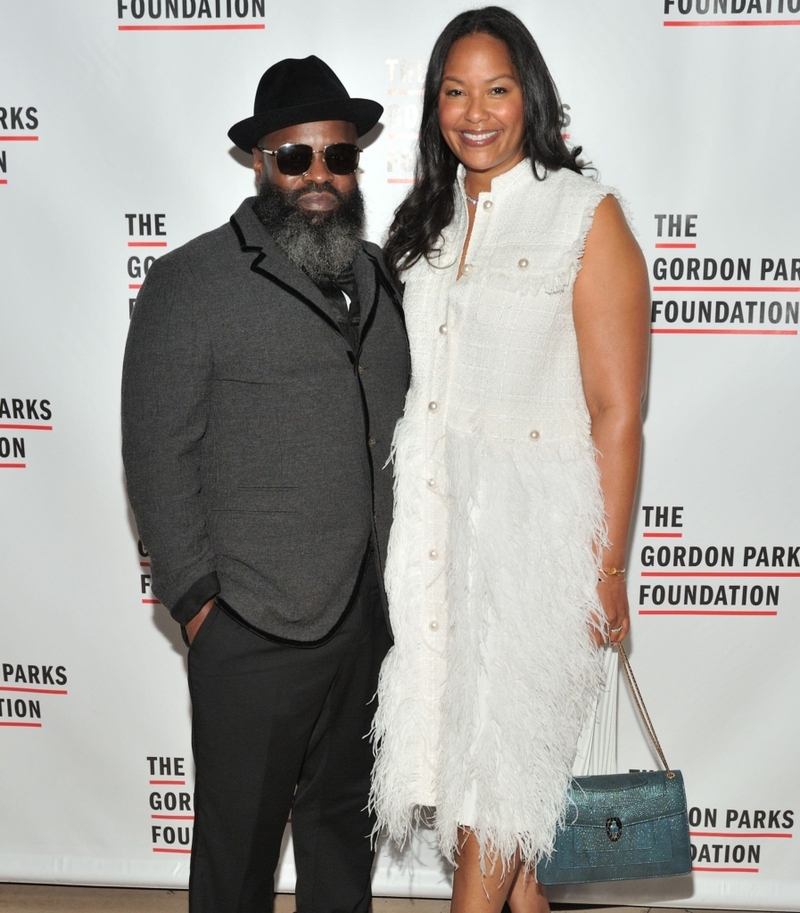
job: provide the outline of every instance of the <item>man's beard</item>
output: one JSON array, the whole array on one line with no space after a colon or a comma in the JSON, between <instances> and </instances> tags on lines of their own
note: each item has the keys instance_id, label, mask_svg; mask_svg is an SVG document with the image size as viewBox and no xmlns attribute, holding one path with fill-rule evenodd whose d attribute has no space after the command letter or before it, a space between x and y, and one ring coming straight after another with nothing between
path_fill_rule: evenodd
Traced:
<instances>
[{"instance_id":1,"label":"man's beard","mask_svg":"<svg viewBox=\"0 0 800 913\"><path fill-rule=\"evenodd\" d=\"M261 182L254 210L284 254L316 283L334 279L350 266L361 248L360 239L363 233L364 215L363 195L358 187L346 194L342 194L329 184L315 185L293 192L283 191L266 179ZM339 202L338 209L325 211L305 211L297 205L298 199L306 192L324 192L332 194Z\"/></svg>"}]
</instances>

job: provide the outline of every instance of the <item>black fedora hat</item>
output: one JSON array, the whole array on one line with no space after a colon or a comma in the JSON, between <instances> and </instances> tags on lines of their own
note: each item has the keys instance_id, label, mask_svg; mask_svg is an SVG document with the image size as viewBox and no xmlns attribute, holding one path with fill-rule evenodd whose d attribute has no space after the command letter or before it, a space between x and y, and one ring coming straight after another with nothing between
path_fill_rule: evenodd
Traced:
<instances>
[{"instance_id":1,"label":"black fedora hat","mask_svg":"<svg viewBox=\"0 0 800 913\"><path fill-rule=\"evenodd\" d=\"M253 116L234 124L228 132L229 138L242 150L250 152L262 136L289 126L323 120L341 120L355 123L359 138L373 128L383 112L383 107L375 101L350 97L344 86L329 66L313 54L305 59L285 59L275 64L264 73L256 91Z\"/></svg>"}]
</instances>

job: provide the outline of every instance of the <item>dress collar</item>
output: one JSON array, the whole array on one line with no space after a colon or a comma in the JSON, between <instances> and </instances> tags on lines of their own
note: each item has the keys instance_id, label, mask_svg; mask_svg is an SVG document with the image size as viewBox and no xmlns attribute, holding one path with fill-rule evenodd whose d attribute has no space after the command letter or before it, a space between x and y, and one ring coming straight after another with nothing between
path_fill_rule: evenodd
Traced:
<instances>
[{"instance_id":1,"label":"dress collar","mask_svg":"<svg viewBox=\"0 0 800 913\"><path fill-rule=\"evenodd\" d=\"M533 176L530 159L525 158L509 170L493 178L490 191L484 191L478 194L478 199L491 199L493 194L502 193L524 182L526 178ZM465 204L467 198L465 187L466 168L460 163L457 172L457 179L456 184L460 195Z\"/></svg>"}]
</instances>

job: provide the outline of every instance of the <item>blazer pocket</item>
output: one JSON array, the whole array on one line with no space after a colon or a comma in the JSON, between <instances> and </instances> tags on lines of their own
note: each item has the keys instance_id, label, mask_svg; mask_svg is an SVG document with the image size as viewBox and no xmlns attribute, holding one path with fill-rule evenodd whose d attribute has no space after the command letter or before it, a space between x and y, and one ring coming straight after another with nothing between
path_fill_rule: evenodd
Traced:
<instances>
[{"instance_id":1,"label":"blazer pocket","mask_svg":"<svg viewBox=\"0 0 800 913\"><path fill-rule=\"evenodd\" d=\"M292 513L296 511L298 486L275 486L255 484L251 486L244 485L218 494L215 498L215 502L211 507L211 511L215 513Z\"/></svg>"}]
</instances>

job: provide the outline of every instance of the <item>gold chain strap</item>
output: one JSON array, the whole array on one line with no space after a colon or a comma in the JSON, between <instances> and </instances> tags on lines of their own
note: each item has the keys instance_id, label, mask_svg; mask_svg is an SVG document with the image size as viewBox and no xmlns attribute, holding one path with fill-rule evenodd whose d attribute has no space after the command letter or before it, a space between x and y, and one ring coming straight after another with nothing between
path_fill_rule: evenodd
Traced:
<instances>
[{"instance_id":1,"label":"gold chain strap","mask_svg":"<svg viewBox=\"0 0 800 913\"><path fill-rule=\"evenodd\" d=\"M636 707L641 717L647 732L664 766L667 778L671 779L675 776L668 764L652 723L637 683L634 676L625 650L622 643L618 643L617 646Z\"/></svg>"}]
</instances>

